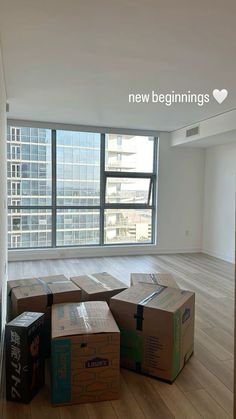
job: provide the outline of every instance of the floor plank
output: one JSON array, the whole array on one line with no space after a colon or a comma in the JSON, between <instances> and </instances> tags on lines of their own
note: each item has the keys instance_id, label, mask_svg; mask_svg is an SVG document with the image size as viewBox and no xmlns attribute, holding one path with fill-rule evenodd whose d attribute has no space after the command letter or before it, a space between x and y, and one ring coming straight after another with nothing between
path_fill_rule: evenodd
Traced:
<instances>
[{"instance_id":1,"label":"floor plank","mask_svg":"<svg viewBox=\"0 0 236 419\"><path fill-rule=\"evenodd\" d=\"M190 401L195 407L203 417L205 419L227 419L230 417L214 400L207 392L206 390L202 389L198 390L187 393L187 396Z\"/></svg>"},{"instance_id":2,"label":"floor plank","mask_svg":"<svg viewBox=\"0 0 236 419\"><path fill-rule=\"evenodd\" d=\"M118 400L112 401L112 405L118 417L122 419L145 419L145 416L140 407L138 403L137 404L135 398L133 395L129 390L128 386L125 381L121 372L121 398Z\"/></svg>"},{"instance_id":3,"label":"floor plank","mask_svg":"<svg viewBox=\"0 0 236 419\"><path fill-rule=\"evenodd\" d=\"M178 387L174 382L172 385L170 385L157 380L152 380L152 386L157 389L163 400L169 409L176 419L198 419L202 417L195 408L185 395Z\"/></svg>"},{"instance_id":4,"label":"floor plank","mask_svg":"<svg viewBox=\"0 0 236 419\"><path fill-rule=\"evenodd\" d=\"M129 388L129 390L132 394L136 401L142 409L144 413L146 418L151 419L162 419L164 418L169 419L174 418L174 416L167 405L163 400L157 390L150 381L150 379L146 377L140 375L124 369L123 374L124 378Z\"/></svg>"}]
</instances>

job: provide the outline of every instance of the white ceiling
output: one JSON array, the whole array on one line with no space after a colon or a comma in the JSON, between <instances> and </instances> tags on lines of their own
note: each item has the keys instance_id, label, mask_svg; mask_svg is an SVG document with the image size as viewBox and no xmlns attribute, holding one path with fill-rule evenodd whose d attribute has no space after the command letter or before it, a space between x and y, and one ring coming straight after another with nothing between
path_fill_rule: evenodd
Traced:
<instances>
[{"instance_id":1,"label":"white ceiling","mask_svg":"<svg viewBox=\"0 0 236 419\"><path fill-rule=\"evenodd\" d=\"M236 108L236 85L235 81L236 67L236 0L228 0L82 0L0 0L0 33L5 71L7 93L10 106L10 118L103 126L148 129L173 130L226 111ZM229 90L229 96L221 106L213 99L203 107L195 105L174 105L167 107L163 104L128 104L128 94L155 91L167 93L173 90L177 92L186 91L209 93L216 88Z\"/></svg>"}]
</instances>

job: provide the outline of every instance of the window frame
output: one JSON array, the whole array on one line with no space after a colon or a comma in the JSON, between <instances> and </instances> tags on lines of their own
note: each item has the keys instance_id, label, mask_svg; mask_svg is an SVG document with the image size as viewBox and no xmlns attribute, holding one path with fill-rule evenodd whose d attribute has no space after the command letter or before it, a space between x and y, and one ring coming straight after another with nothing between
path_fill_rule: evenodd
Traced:
<instances>
[{"instance_id":1,"label":"window frame","mask_svg":"<svg viewBox=\"0 0 236 419\"><path fill-rule=\"evenodd\" d=\"M22 127L11 126L10 129L10 136L11 140L10 141L18 143L21 142L21 129Z\"/></svg>"},{"instance_id":2,"label":"window frame","mask_svg":"<svg viewBox=\"0 0 236 419\"><path fill-rule=\"evenodd\" d=\"M144 245L155 244L156 228L156 212L157 180L157 167L158 145L158 137L153 136L153 168L152 172L136 172L116 171L106 170L105 165L105 133L102 141L101 148L101 152L103 155L103 167L101 167L100 181L101 195L102 209L103 213L101 216L102 227L103 231L102 241L102 246ZM113 244L105 243L104 237L105 229L105 209L148 209L152 211L152 230L151 241L149 242L133 243L135 242L119 243ZM117 203L110 203L106 202L106 195L107 179L112 177L117 178L131 178L150 179L148 198L148 204L142 203L131 204ZM152 196L152 201L150 204L151 194Z\"/></svg>"},{"instance_id":3,"label":"window frame","mask_svg":"<svg viewBox=\"0 0 236 419\"><path fill-rule=\"evenodd\" d=\"M18 244L18 242L21 243L21 235L19 234L15 234L15 233L11 235L11 249L15 249L14 250L18 249L22 249L24 248L13 245L14 244Z\"/></svg>"},{"instance_id":4,"label":"window frame","mask_svg":"<svg viewBox=\"0 0 236 419\"><path fill-rule=\"evenodd\" d=\"M11 163L11 178L14 182L15 179L20 179L21 177L21 164L18 162L13 162L15 163Z\"/></svg>"},{"instance_id":5,"label":"window frame","mask_svg":"<svg viewBox=\"0 0 236 419\"><path fill-rule=\"evenodd\" d=\"M153 172L125 172L105 170L105 157L106 135L109 131L105 130L103 132L93 131L92 129L82 130L83 131L100 133L100 205L57 205L57 131L64 128L47 128L46 123L44 127L33 126L36 128L51 129L51 150L52 198L51 205L22 205L14 206L9 204L8 208L13 217L14 212L27 209L30 210L51 210L52 223L51 224L51 245L47 246L27 247L29 248L22 247L16 248L22 250L61 248L102 247L131 246L146 246L156 244L156 225L157 203L157 176L158 148L159 140L157 135L151 135L148 133L137 134L140 136L148 136L153 138ZM138 243L132 242L114 243L105 243L105 209L147 209L151 210L151 229L152 233L150 242L142 242ZM65 210L73 209L76 210L90 210L99 211L99 241L97 244L67 245L57 245L57 212L64 209ZM109 203L105 201L107 180L110 177L150 179L148 198L148 203L125 204L121 203ZM115 130L110 132L118 135L129 135L129 132L124 131L120 134ZM13 126L10 125L10 143L12 140L12 130ZM11 195L11 200L17 198L19 195ZM79 128L75 130L67 128L68 130L80 132ZM27 125L23 125L16 129L23 128ZM10 247L9 250L17 250L14 248Z\"/></svg>"}]
</instances>

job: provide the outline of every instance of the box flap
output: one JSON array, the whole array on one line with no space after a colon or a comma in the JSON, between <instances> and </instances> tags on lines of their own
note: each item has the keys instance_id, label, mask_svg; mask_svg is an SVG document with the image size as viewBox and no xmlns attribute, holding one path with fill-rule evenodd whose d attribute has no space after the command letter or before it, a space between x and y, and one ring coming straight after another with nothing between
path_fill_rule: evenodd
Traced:
<instances>
[{"instance_id":1,"label":"box flap","mask_svg":"<svg viewBox=\"0 0 236 419\"><path fill-rule=\"evenodd\" d=\"M22 287L26 286L37 285L43 282L44 283L49 284L61 282L65 282L65 281L69 282L68 278L67 278L63 275L52 275L48 276L44 276L27 278L12 280L8 281L7 284L8 289L8 293L10 296L12 289Z\"/></svg>"},{"instance_id":2,"label":"box flap","mask_svg":"<svg viewBox=\"0 0 236 419\"><path fill-rule=\"evenodd\" d=\"M88 275L81 275L76 277L72 277L71 280L72 281L88 294L93 293L116 290L122 290L128 287L123 283L108 273L107 272L103 272L101 273L96 273Z\"/></svg>"},{"instance_id":3,"label":"box flap","mask_svg":"<svg viewBox=\"0 0 236 419\"><path fill-rule=\"evenodd\" d=\"M27 328L29 326L33 323L40 318L42 318L43 319L45 315L44 313L34 312L24 312L14 319L8 323L7 324L6 326L16 326L23 327Z\"/></svg>"},{"instance_id":4,"label":"box flap","mask_svg":"<svg viewBox=\"0 0 236 419\"><path fill-rule=\"evenodd\" d=\"M139 305L144 305L150 308L154 308L170 312L174 312L182 306L188 299L191 295L194 295L194 293L189 291L169 287L165 287L160 285L154 285L147 283L139 283L111 298L111 300L116 300L128 302L133 303Z\"/></svg>"},{"instance_id":5,"label":"box flap","mask_svg":"<svg viewBox=\"0 0 236 419\"><path fill-rule=\"evenodd\" d=\"M78 287L75 284L68 280L64 281L52 282L40 282L40 278L39 277L33 284L30 280L30 285L18 286L12 288L12 292L17 300L22 299L29 297L36 297L44 295L48 295L52 294L52 300L54 296L62 294L66 292L73 292L78 291Z\"/></svg>"},{"instance_id":6,"label":"box flap","mask_svg":"<svg viewBox=\"0 0 236 419\"><path fill-rule=\"evenodd\" d=\"M75 335L101 333L119 333L118 327L106 302L95 301L95 302L74 303L56 304L52 306L52 338Z\"/></svg>"},{"instance_id":7,"label":"box flap","mask_svg":"<svg viewBox=\"0 0 236 419\"><path fill-rule=\"evenodd\" d=\"M165 286L167 286L175 288L179 288L173 275L169 273L131 273L131 284L134 285L137 283L146 283L157 284Z\"/></svg>"}]
</instances>

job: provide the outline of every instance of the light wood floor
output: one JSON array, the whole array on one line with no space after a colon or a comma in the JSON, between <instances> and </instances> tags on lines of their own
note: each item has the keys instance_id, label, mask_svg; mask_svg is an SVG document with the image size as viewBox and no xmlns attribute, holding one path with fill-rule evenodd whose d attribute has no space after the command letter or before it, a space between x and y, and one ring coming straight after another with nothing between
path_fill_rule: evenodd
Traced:
<instances>
[{"instance_id":1,"label":"light wood floor","mask_svg":"<svg viewBox=\"0 0 236 419\"><path fill-rule=\"evenodd\" d=\"M174 274L178 283L182 288L196 291L196 318L195 353L189 362L172 385L166 384L157 380L142 376L127 370L121 370L121 398L117 401L52 408L50 404L50 388L48 382L44 388L34 399L30 405L21 405L10 403L5 403L4 412L4 419L73 419L77 418L86 419L111 419L115 418L126 419L161 419L178 418L182 419L209 418L232 418L233 396L233 315L234 281L233 265L202 254L178 254L174 255L142 256L73 259L50 261L20 262L10 262L9 267L9 279L22 278L36 275L57 274L62 273L68 276L84 273L92 273L98 271L107 271L129 284L129 272L145 272L168 271Z\"/></svg>"}]
</instances>

